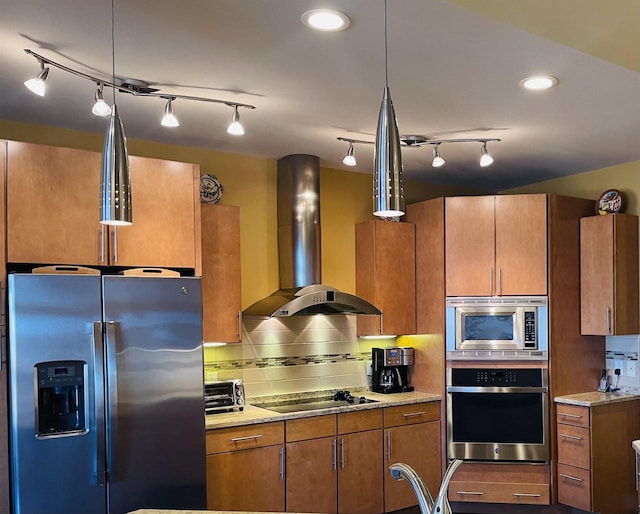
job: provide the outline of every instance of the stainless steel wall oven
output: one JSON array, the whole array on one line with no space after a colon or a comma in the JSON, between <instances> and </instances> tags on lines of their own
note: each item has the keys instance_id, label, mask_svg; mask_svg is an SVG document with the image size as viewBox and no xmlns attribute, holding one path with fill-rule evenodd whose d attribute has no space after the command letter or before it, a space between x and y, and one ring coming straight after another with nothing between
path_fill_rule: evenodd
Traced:
<instances>
[{"instance_id":1,"label":"stainless steel wall oven","mask_svg":"<svg viewBox=\"0 0 640 514\"><path fill-rule=\"evenodd\" d=\"M447 368L447 444L448 458L479 461L504 461L545 462L549 461L548 373L546 368L463 368Z\"/></svg>"}]
</instances>

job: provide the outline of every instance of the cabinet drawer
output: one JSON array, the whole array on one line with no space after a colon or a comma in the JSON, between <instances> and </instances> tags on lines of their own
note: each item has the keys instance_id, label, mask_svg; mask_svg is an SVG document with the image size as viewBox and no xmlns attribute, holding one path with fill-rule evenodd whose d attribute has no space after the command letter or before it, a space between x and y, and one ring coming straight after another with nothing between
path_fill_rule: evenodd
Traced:
<instances>
[{"instance_id":1,"label":"cabinet drawer","mask_svg":"<svg viewBox=\"0 0 640 514\"><path fill-rule=\"evenodd\" d=\"M590 430L586 428L570 426L571 425L557 424L557 430L558 452L558 462L586 469L591 469L590 448Z\"/></svg>"},{"instance_id":2,"label":"cabinet drawer","mask_svg":"<svg viewBox=\"0 0 640 514\"><path fill-rule=\"evenodd\" d=\"M275 422L273 423L257 424L239 427L209 430L206 435L206 448L207 454L210 454L270 446L284 443L284 422Z\"/></svg>"},{"instance_id":3,"label":"cabinet drawer","mask_svg":"<svg viewBox=\"0 0 640 514\"><path fill-rule=\"evenodd\" d=\"M541 505L549 505L550 501L549 484L507 483L477 482L457 482L451 481L448 491L448 496L450 501L493 503L528 504Z\"/></svg>"},{"instance_id":4,"label":"cabinet drawer","mask_svg":"<svg viewBox=\"0 0 640 514\"><path fill-rule=\"evenodd\" d=\"M581 509L587 511L591 511L591 480L590 471L562 464L558 464L558 502L562 504Z\"/></svg>"},{"instance_id":5,"label":"cabinet drawer","mask_svg":"<svg viewBox=\"0 0 640 514\"><path fill-rule=\"evenodd\" d=\"M430 421L438 420L440 412L440 402L431 402L414 404L392 407L387 407L383 409L384 427L386 428Z\"/></svg>"},{"instance_id":6,"label":"cabinet drawer","mask_svg":"<svg viewBox=\"0 0 640 514\"><path fill-rule=\"evenodd\" d=\"M556 417L558 423L566 424L584 427L590 427L589 407L562 404L556 403Z\"/></svg>"},{"instance_id":7,"label":"cabinet drawer","mask_svg":"<svg viewBox=\"0 0 640 514\"><path fill-rule=\"evenodd\" d=\"M336 435L336 414L332 415L294 419L285 422L286 436L286 442L293 442L306 440L325 437L331 437Z\"/></svg>"},{"instance_id":8,"label":"cabinet drawer","mask_svg":"<svg viewBox=\"0 0 640 514\"><path fill-rule=\"evenodd\" d=\"M378 408L368 410L356 411L338 414L337 427L338 425L338 434L343 434L371 430L380 429L382 426L382 409Z\"/></svg>"}]
</instances>

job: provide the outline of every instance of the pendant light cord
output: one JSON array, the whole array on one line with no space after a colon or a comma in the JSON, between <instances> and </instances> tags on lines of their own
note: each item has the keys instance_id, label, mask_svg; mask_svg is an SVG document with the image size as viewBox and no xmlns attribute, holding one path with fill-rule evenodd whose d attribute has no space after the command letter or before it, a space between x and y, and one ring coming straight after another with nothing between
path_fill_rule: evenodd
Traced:
<instances>
[{"instance_id":1,"label":"pendant light cord","mask_svg":"<svg viewBox=\"0 0 640 514\"><path fill-rule=\"evenodd\" d=\"M387 44L387 0L384 0L384 40L385 62L385 86L388 87L388 67Z\"/></svg>"},{"instance_id":2,"label":"pendant light cord","mask_svg":"<svg viewBox=\"0 0 640 514\"><path fill-rule=\"evenodd\" d=\"M115 107L116 102L115 79L115 0L111 0L111 35L112 57L112 85L113 103Z\"/></svg>"}]
</instances>

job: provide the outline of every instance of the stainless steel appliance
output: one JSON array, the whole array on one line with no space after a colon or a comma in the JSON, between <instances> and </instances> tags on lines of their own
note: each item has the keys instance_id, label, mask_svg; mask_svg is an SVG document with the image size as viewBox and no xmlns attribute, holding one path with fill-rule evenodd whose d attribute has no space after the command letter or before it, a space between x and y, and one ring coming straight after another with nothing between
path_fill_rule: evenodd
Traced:
<instances>
[{"instance_id":1,"label":"stainless steel appliance","mask_svg":"<svg viewBox=\"0 0 640 514\"><path fill-rule=\"evenodd\" d=\"M510 368L506 369L482 368L447 368L447 450L449 459L488 461L511 461L544 462L549 461L548 372L543 368Z\"/></svg>"},{"instance_id":2,"label":"stainless steel appliance","mask_svg":"<svg viewBox=\"0 0 640 514\"><path fill-rule=\"evenodd\" d=\"M446 301L446 346L448 359L516 359L523 358L548 359L548 316L547 297L534 296L522 297L449 297Z\"/></svg>"},{"instance_id":3,"label":"stainless steel appliance","mask_svg":"<svg viewBox=\"0 0 640 514\"><path fill-rule=\"evenodd\" d=\"M393 347L391 348L372 348L372 388L373 392L388 393L408 392L415 390L410 384L410 376L409 367L414 364L414 349L409 347Z\"/></svg>"},{"instance_id":4,"label":"stainless steel appliance","mask_svg":"<svg viewBox=\"0 0 640 514\"><path fill-rule=\"evenodd\" d=\"M245 404L245 396L243 379L233 379L224 381L211 381L205 383L205 413L210 414L218 412L227 412L235 410L243 411Z\"/></svg>"},{"instance_id":5,"label":"stainless steel appliance","mask_svg":"<svg viewBox=\"0 0 640 514\"><path fill-rule=\"evenodd\" d=\"M206 505L206 480L200 282L197 278L159 278L119 276L39 274L10 274L9 281L10 442L13 510L17 514L122 514L140 508L204 509Z\"/></svg>"}]
</instances>

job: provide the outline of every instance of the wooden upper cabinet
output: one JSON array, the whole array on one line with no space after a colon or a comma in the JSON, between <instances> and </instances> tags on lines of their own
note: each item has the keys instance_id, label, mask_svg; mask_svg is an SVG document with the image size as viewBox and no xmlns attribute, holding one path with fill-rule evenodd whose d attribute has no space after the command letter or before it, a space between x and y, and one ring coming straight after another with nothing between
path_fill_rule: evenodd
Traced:
<instances>
[{"instance_id":1,"label":"wooden upper cabinet","mask_svg":"<svg viewBox=\"0 0 640 514\"><path fill-rule=\"evenodd\" d=\"M118 227L112 236L110 250L111 264L122 266L185 268L196 268L196 239L199 234L196 227L196 220L200 222L199 183L199 166L194 164L131 156L129 160L131 178L133 222L130 226ZM113 238L117 238L116 245Z\"/></svg>"},{"instance_id":2,"label":"wooden upper cabinet","mask_svg":"<svg viewBox=\"0 0 640 514\"><path fill-rule=\"evenodd\" d=\"M411 223L372 220L356 224L356 294L373 304L383 312L382 320L372 316L359 316L357 320L358 335L377 335L381 334L398 335L415 334L415 225Z\"/></svg>"},{"instance_id":3,"label":"wooden upper cabinet","mask_svg":"<svg viewBox=\"0 0 640 514\"><path fill-rule=\"evenodd\" d=\"M240 242L240 209L236 206L203 204L201 208L202 248L202 287L203 309L203 338L205 342L239 342L241 337L241 281Z\"/></svg>"},{"instance_id":4,"label":"wooden upper cabinet","mask_svg":"<svg viewBox=\"0 0 640 514\"><path fill-rule=\"evenodd\" d=\"M498 295L545 295L547 291L547 200L546 195L501 195L495 197L496 251L496 290Z\"/></svg>"},{"instance_id":5,"label":"wooden upper cabinet","mask_svg":"<svg viewBox=\"0 0 640 514\"><path fill-rule=\"evenodd\" d=\"M619 214L586 217L580 220L580 268L581 290L581 334L586 335L613 335L636 334L640 331L638 278L639 274L638 217L633 215Z\"/></svg>"},{"instance_id":6,"label":"wooden upper cabinet","mask_svg":"<svg viewBox=\"0 0 640 514\"><path fill-rule=\"evenodd\" d=\"M14 263L44 263L98 265L103 264L101 257L106 253L99 217L99 196L101 155L95 152L9 141L7 165L7 261Z\"/></svg>"},{"instance_id":7,"label":"wooden upper cabinet","mask_svg":"<svg viewBox=\"0 0 640 514\"><path fill-rule=\"evenodd\" d=\"M496 196L454 197L445 199L446 296L456 296L543 295L547 293L547 195L500 195Z\"/></svg>"},{"instance_id":8,"label":"wooden upper cabinet","mask_svg":"<svg viewBox=\"0 0 640 514\"><path fill-rule=\"evenodd\" d=\"M132 185L133 225L114 228L99 224L99 201L101 153L16 142L8 142L7 191L7 262L150 267L197 268L199 261L199 169L197 165L130 156L129 160Z\"/></svg>"},{"instance_id":9,"label":"wooden upper cabinet","mask_svg":"<svg viewBox=\"0 0 640 514\"><path fill-rule=\"evenodd\" d=\"M493 281L495 257L495 247L494 196L471 196L445 198L445 222L446 296L488 296L493 294Z\"/></svg>"}]
</instances>

